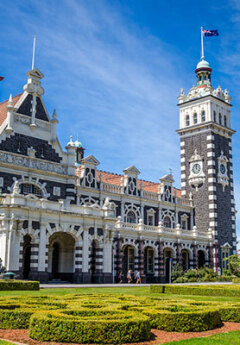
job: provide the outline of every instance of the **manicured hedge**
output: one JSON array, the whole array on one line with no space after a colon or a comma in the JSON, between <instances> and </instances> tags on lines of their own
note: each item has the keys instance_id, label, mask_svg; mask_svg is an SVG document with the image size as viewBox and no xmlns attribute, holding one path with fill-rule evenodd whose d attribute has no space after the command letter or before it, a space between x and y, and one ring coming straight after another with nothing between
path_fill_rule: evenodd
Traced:
<instances>
[{"instance_id":1,"label":"manicured hedge","mask_svg":"<svg viewBox=\"0 0 240 345\"><path fill-rule=\"evenodd\" d=\"M27 281L9 280L0 280L0 290L2 291L6 291L25 290L39 290L40 286L38 281Z\"/></svg>"},{"instance_id":2,"label":"manicured hedge","mask_svg":"<svg viewBox=\"0 0 240 345\"><path fill-rule=\"evenodd\" d=\"M231 281L235 284L240 284L240 278L235 278Z\"/></svg>"},{"instance_id":3,"label":"manicured hedge","mask_svg":"<svg viewBox=\"0 0 240 345\"><path fill-rule=\"evenodd\" d=\"M150 328L162 329L168 331L184 332L203 331L219 327L223 321L240 322L240 303L212 302L196 301L176 298L168 299L163 294L146 298L137 296L96 294L69 294L62 296L29 296L26 300L26 296L18 296L0 297L0 328L29 328L31 337L39 341L114 344L137 342L149 340L151 335ZM164 286L157 286L161 291L165 291Z\"/></svg>"},{"instance_id":4,"label":"manicured hedge","mask_svg":"<svg viewBox=\"0 0 240 345\"><path fill-rule=\"evenodd\" d=\"M221 317L217 310L199 310L201 311L181 312L172 313L164 311L159 311L154 313L150 312L143 313L150 317L152 321L153 328L161 329L166 331L177 332L192 332L194 331L199 332L213 329L222 325Z\"/></svg>"},{"instance_id":5,"label":"manicured hedge","mask_svg":"<svg viewBox=\"0 0 240 345\"><path fill-rule=\"evenodd\" d=\"M218 296L223 296L240 297L240 288L236 286L220 286L222 285L217 286L197 285L191 285L187 286L179 285L151 285L150 289L152 293L165 293L169 294L188 295L197 295Z\"/></svg>"},{"instance_id":6,"label":"manicured hedge","mask_svg":"<svg viewBox=\"0 0 240 345\"><path fill-rule=\"evenodd\" d=\"M62 313L52 312L46 313L37 313L32 316L30 323L29 333L31 338L43 341L71 342L82 343L118 344L132 342L136 342L149 340L151 335L150 323L149 318L145 316L127 315L124 318L122 314L120 319L116 313L116 318L105 319L98 316L89 316L85 318L77 316L67 316Z\"/></svg>"}]
</instances>

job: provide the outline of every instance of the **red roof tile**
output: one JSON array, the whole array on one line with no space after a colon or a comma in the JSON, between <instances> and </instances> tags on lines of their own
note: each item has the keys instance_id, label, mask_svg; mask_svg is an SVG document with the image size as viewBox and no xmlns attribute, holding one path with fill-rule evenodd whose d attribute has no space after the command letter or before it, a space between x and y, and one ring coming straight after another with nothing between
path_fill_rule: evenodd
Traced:
<instances>
[{"instance_id":1,"label":"red roof tile","mask_svg":"<svg viewBox=\"0 0 240 345\"><path fill-rule=\"evenodd\" d=\"M7 110L8 100L5 101L1 103L0 104L0 125L2 125L2 124L6 118L7 116ZM14 97L13 98L13 105L15 105L22 95L22 93L18 95Z\"/></svg>"}]
</instances>

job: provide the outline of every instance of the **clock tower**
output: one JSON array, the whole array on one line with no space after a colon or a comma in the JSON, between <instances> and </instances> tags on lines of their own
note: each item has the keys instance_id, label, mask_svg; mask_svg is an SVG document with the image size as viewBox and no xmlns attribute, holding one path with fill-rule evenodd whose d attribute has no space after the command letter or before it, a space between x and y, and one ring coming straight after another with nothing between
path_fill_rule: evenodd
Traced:
<instances>
[{"instance_id":1,"label":"clock tower","mask_svg":"<svg viewBox=\"0 0 240 345\"><path fill-rule=\"evenodd\" d=\"M230 103L231 99L227 90L223 90L219 85L215 90L212 86L211 81L212 70L208 62L202 57L196 68L197 85L192 87L186 95L182 89L178 98L180 113L180 129L177 131L180 136L181 154L181 184L183 197L192 198L195 208L195 224L198 231L205 232L212 230L214 238L213 247L213 264L215 271L224 267L222 259L236 252L236 238L235 209L233 179L232 152L232 135L236 132L231 128Z\"/></svg>"}]
</instances>

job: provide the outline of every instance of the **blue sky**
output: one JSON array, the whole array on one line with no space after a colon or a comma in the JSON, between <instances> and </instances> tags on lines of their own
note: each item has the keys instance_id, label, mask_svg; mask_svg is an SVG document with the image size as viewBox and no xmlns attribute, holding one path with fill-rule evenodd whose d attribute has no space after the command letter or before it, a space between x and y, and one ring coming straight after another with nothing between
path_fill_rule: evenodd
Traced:
<instances>
[{"instance_id":1,"label":"blue sky","mask_svg":"<svg viewBox=\"0 0 240 345\"><path fill-rule=\"evenodd\" d=\"M205 39L205 56L213 68L212 83L216 88L219 84L224 88L228 88L232 97L232 127L238 131L233 140L233 149L235 188L235 196L238 210L240 207L239 191L240 187L240 123L239 119L240 99L240 2L220 0L216 1L134 0L117 1L91 0L61 0L23 1L13 0L9 2L0 0L0 75L6 77L0 85L0 100L6 100L11 92L14 95L20 93L26 81L25 72L31 69L32 42L34 33L37 35L36 57L35 64L45 76L43 83L45 90L44 100L50 114L56 107L59 120L58 135L61 143L64 147L71 135L80 140L86 149L86 154L93 154L101 162L99 169L119 173L133 163L141 172L141 178L156 181L172 168L176 182L176 186L180 186L180 158L179 139L175 131L178 127L177 97L182 86L187 91L195 82L194 69L200 57L200 27L219 30L220 36Z\"/></svg>"}]
</instances>

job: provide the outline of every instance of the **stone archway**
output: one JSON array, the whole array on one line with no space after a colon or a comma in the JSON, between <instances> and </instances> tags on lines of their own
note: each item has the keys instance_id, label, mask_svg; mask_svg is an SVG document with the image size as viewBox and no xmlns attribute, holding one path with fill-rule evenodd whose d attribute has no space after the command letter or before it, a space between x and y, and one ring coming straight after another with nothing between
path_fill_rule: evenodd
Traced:
<instances>
[{"instance_id":1,"label":"stone archway","mask_svg":"<svg viewBox=\"0 0 240 345\"><path fill-rule=\"evenodd\" d=\"M200 250L198 250L198 268L202 268L204 266L206 262L205 255L204 251Z\"/></svg>"},{"instance_id":2,"label":"stone archway","mask_svg":"<svg viewBox=\"0 0 240 345\"><path fill-rule=\"evenodd\" d=\"M75 244L75 240L71 234L64 232L56 232L50 236L49 240L48 263L48 270L50 279L60 279L60 280L72 282L73 278L74 270L74 262Z\"/></svg>"},{"instance_id":3,"label":"stone archway","mask_svg":"<svg viewBox=\"0 0 240 345\"><path fill-rule=\"evenodd\" d=\"M183 271L186 272L190 267L190 254L188 250L187 249L183 249L181 252L181 258Z\"/></svg>"},{"instance_id":4,"label":"stone archway","mask_svg":"<svg viewBox=\"0 0 240 345\"><path fill-rule=\"evenodd\" d=\"M165 277L165 281L169 283L170 281L170 266L172 269L172 263L173 255L173 250L170 248L165 248L164 251L164 267Z\"/></svg>"},{"instance_id":5,"label":"stone archway","mask_svg":"<svg viewBox=\"0 0 240 345\"><path fill-rule=\"evenodd\" d=\"M123 281L127 282L127 274L128 270L132 270L133 275L134 275L135 267L135 250L134 246L129 245L125 245L123 249L123 268L122 272L123 276Z\"/></svg>"},{"instance_id":6,"label":"stone archway","mask_svg":"<svg viewBox=\"0 0 240 345\"><path fill-rule=\"evenodd\" d=\"M24 236L23 241L24 239L23 246L23 252L22 256L23 260L23 267L22 265L23 273L23 279L28 279L29 277L30 272L31 268L31 236L27 234L27 235Z\"/></svg>"},{"instance_id":7,"label":"stone archway","mask_svg":"<svg viewBox=\"0 0 240 345\"><path fill-rule=\"evenodd\" d=\"M146 281L147 283L151 283L154 282L154 256L155 258L154 252L154 248L147 246L144 250L144 274L146 277Z\"/></svg>"}]
</instances>

